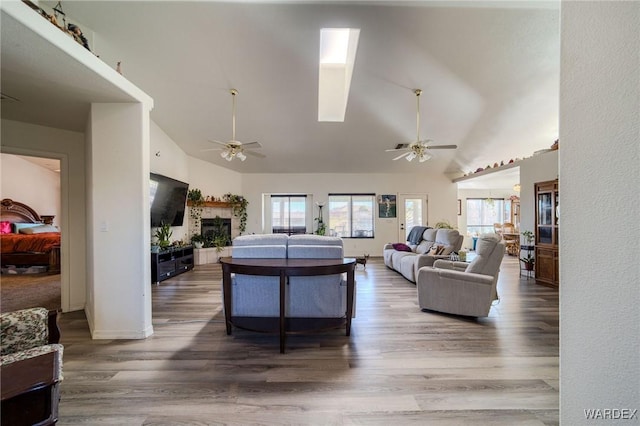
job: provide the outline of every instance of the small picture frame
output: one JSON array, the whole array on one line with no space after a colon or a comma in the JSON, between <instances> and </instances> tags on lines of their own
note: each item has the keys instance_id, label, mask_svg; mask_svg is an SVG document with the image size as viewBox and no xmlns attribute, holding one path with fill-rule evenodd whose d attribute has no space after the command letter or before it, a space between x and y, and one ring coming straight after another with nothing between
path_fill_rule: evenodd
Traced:
<instances>
[{"instance_id":1,"label":"small picture frame","mask_svg":"<svg viewBox=\"0 0 640 426\"><path fill-rule=\"evenodd\" d=\"M458 199L457 202L457 214L458 216L462 215L462 206L461 199Z\"/></svg>"}]
</instances>

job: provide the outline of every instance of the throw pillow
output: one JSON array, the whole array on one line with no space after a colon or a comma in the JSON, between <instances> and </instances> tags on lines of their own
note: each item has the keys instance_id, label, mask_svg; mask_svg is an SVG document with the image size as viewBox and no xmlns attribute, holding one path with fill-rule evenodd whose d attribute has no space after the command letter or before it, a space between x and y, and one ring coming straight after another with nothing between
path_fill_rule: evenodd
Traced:
<instances>
[{"instance_id":1,"label":"throw pillow","mask_svg":"<svg viewBox=\"0 0 640 426\"><path fill-rule=\"evenodd\" d=\"M392 244L393 248L398 251L402 251L411 252L411 247L403 243L396 243Z\"/></svg>"},{"instance_id":2,"label":"throw pillow","mask_svg":"<svg viewBox=\"0 0 640 426\"><path fill-rule=\"evenodd\" d=\"M53 232L56 233L60 233L59 229L54 226L50 225L42 225L38 226L27 228L20 229L20 233L23 234L32 234L49 233Z\"/></svg>"},{"instance_id":3,"label":"throw pillow","mask_svg":"<svg viewBox=\"0 0 640 426\"><path fill-rule=\"evenodd\" d=\"M0 224L0 234L8 234L12 232L11 223L12 222L6 221L1 221Z\"/></svg>"},{"instance_id":4,"label":"throw pillow","mask_svg":"<svg viewBox=\"0 0 640 426\"><path fill-rule=\"evenodd\" d=\"M445 247L442 245L433 245L428 254L433 256L440 255L444 252Z\"/></svg>"}]
</instances>

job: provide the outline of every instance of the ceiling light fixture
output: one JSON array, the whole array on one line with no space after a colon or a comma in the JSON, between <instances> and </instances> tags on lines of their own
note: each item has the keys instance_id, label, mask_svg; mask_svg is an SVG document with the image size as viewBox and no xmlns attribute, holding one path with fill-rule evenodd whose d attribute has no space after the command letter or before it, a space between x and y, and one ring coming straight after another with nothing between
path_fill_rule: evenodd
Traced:
<instances>
[{"instance_id":1,"label":"ceiling light fixture","mask_svg":"<svg viewBox=\"0 0 640 426\"><path fill-rule=\"evenodd\" d=\"M226 143L215 140L210 141L223 147L205 149L202 151L212 151L221 150L220 156L226 160L231 161L235 158L245 161L247 157L246 157L245 153L256 157L263 158L266 156L247 148L261 148L260 142L255 141L253 142L243 143L236 140L236 96L239 92L235 89L231 89L230 91L233 100L232 107L232 139Z\"/></svg>"},{"instance_id":2,"label":"ceiling light fixture","mask_svg":"<svg viewBox=\"0 0 640 426\"><path fill-rule=\"evenodd\" d=\"M409 162L418 157L419 162L424 162L432 158L432 155L428 153L428 150L433 149L456 149L458 145L429 145L429 143L433 141L429 139L424 140L420 140L420 136L419 132L420 128L420 101L419 99L422 92L421 89L415 89L414 92L416 96L417 104L416 136L416 141L409 144L399 144L393 149L386 150L387 152L400 151L406 151L392 160L397 160L405 157Z\"/></svg>"},{"instance_id":3,"label":"ceiling light fixture","mask_svg":"<svg viewBox=\"0 0 640 426\"><path fill-rule=\"evenodd\" d=\"M521 190L521 186L520 184L516 184L513 186L513 190L516 192L520 192Z\"/></svg>"}]
</instances>

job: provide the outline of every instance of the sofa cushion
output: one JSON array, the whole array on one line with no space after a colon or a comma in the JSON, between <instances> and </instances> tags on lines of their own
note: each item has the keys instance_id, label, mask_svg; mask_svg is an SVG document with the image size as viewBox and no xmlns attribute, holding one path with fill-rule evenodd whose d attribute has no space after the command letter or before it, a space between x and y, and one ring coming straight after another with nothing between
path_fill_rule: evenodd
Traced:
<instances>
[{"instance_id":1,"label":"sofa cushion","mask_svg":"<svg viewBox=\"0 0 640 426\"><path fill-rule=\"evenodd\" d=\"M425 230L423 234L423 240L425 240L432 243L436 241L436 236L438 231L439 230L434 228L430 228L426 230Z\"/></svg>"},{"instance_id":2,"label":"sofa cushion","mask_svg":"<svg viewBox=\"0 0 640 426\"><path fill-rule=\"evenodd\" d=\"M233 239L233 246L251 246L274 245L285 245L286 247L289 237L285 234L252 234L250 235L245 235L239 236Z\"/></svg>"},{"instance_id":3,"label":"sofa cushion","mask_svg":"<svg viewBox=\"0 0 640 426\"><path fill-rule=\"evenodd\" d=\"M269 258L274 259L287 257L287 245L267 245L245 246L236 246L234 245L232 249L232 256L236 258Z\"/></svg>"},{"instance_id":4,"label":"sofa cushion","mask_svg":"<svg viewBox=\"0 0 640 426\"><path fill-rule=\"evenodd\" d=\"M402 251L410 252L412 251L411 247L406 244L402 243L394 243L392 245L395 250Z\"/></svg>"},{"instance_id":5,"label":"sofa cushion","mask_svg":"<svg viewBox=\"0 0 640 426\"><path fill-rule=\"evenodd\" d=\"M343 249L341 246L331 245L295 245L289 244L287 251L287 256L291 259L311 259L315 258L320 259L343 259Z\"/></svg>"},{"instance_id":6,"label":"sofa cushion","mask_svg":"<svg viewBox=\"0 0 640 426\"><path fill-rule=\"evenodd\" d=\"M342 246L343 242L340 237L336 237L315 235L303 234L298 234L289 236L288 241L288 245L294 245L301 246L305 245L312 246Z\"/></svg>"},{"instance_id":7,"label":"sofa cushion","mask_svg":"<svg viewBox=\"0 0 640 426\"><path fill-rule=\"evenodd\" d=\"M430 250L434 243L433 241L422 240L420 244L416 247L415 252L418 254L424 254L428 252Z\"/></svg>"},{"instance_id":8,"label":"sofa cushion","mask_svg":"<svg viewBox=\"0 0 640 426\"><path fill-rule=\"evenodd\" d=\"M405 256L401 259L399 263L395 263L395 265L399 265L399 268L395 269L399 272L407 279L415 283L415 266L416 260L418 255L413 253L412 253L407 256Z\"/></svg>"}]
</instances>

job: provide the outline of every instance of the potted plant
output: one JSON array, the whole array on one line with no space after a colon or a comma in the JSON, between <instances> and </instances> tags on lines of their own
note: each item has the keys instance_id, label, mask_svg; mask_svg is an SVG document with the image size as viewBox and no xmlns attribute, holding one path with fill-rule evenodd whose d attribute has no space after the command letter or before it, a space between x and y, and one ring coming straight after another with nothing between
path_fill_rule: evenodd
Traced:
<instances>
[{"instance_id":1,"label":"potted plant","mask_svg":"<svg viewBox=\"0 0 640 426\"><path fill-rule=\"evenodd\" d=\"M170 239L172 235L171 225L166 223L162 222L160 228L159 226L154 234L158 241L158 244L161 249L166 249L170 244Z\"/></svg>"},{"instance_id":2,"label":"potted plant","mask_svg":"<svg viewBox=\"0 0 640 426\"><path fill-rule=\"evenodd\" d=\"M448 221L444 220L437 222L434 226L434 228L439 229L455 229Z\"/></svg>"},{"instance_id":3,"label":"potted plant","mask_svg":"<svg viewBox=\"0 0 640 426\"><path fill-rule=\"evenodd\" d=\"M196 249L200 249L203 248L205 241L205 237L200 234L196 234L191 237L191 241Z\"/></svg>"},{"instance_id":4,"label":"potted plant","mask_svg":"<svg viewBox=\"0 0 640 426\"><path fill-rule=\"evenodd\" d=\"M520 261L522 261L527 271L531 271L534 269L535 259L532 253L532 244L534 240L534 236L532 231L526 230L521 233L526 244L522 245L521 248L527 251L527 255L520 258Z\"/></svg>"},{"instance_id":5,"label":"potted plant","mask_svg":"<svg viewBox=\"0 0 640 426\"><path fill-rule=\"evenodd\" d=\"M316 234L319 235L324 236L326 233L326 225L323 221L322 218L315 218L315 221L317 221L317 227Z\"/></svg>"}]
</instances>

